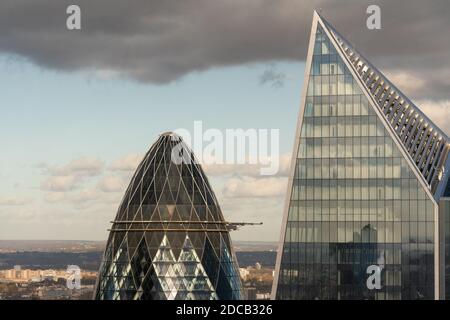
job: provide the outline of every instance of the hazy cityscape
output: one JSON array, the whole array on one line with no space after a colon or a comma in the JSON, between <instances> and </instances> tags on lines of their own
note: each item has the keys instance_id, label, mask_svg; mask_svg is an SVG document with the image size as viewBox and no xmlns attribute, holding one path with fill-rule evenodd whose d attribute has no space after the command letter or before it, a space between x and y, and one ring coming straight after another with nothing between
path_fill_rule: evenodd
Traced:
<instances>
[{"instance_id":1,"label":"hazy cityscape","mask_svg":"<svg viewBox=\"0 0 450 320\"><path fill-rule=\"evenodd\" d=\"M221 314L271 315L271 300L450 300L450 41L440 35L450 28L450 1L373 1L340 0L283 1L129 1L125 4L102 0L69 3L59 1L1 0L0 5L0 86L2 90L0 181L0 302L10 304L15 300L79 300L102 300L181 301L183 308L175 314L189 315L198 308L183 301L221 301Z\"/></svg>"},{"instance_id":2,"label":"hazy cityscape","mask_svg":"<svg viewBox=\"0 0 450 320\"><path fill-rule=\"evenodd\" d=\"M0 300L91 300L105 244L105 241L52 241L0 240ZM269 299L273 279L276 254L276 243L267 242L235 241L234 247L239 265L239 271L244 288L245 298L253 300L264 300ZM78 265L81 270L81 289L69 289L67 283L69 275L66 268L70 265Z\"/></svg>"}]
</instances>

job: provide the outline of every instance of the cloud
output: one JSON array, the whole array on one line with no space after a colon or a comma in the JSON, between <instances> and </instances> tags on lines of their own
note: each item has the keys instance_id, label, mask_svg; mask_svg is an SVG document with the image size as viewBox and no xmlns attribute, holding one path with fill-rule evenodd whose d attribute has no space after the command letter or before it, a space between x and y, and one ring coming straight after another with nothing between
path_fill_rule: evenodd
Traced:
<instances>
[{"instance_id":1,"label":"cloud","mask_svg":"<svg viewBox=\"0 0 450 320\"><path fill-rule=\"evenodd\" d=\"M383 70L396 69L420 75L425 83L421 98L448 98L450 80L448 76L450 68L450 42L445 40L445 31L450 29L448 15L450 4L448 0L425 1L421 0L376 1L381 8L382 29L374 31L366 28L366 8L373 0L326 0L306 1L286 0L272 1L268 0L230 1L189 0L180 1L172 0L130 0L125 2L117 0L77 1L31 0L3 0L0 4L0 53L20 55L41 66L55 70L95 72L100 78L123 77L149 83L162 84L177 80L192 72L206 70L210 68L259 62L269 63L275 61L304 61L306 54L313 9L321 7L323 15L367 57ZM82 31L69 31L65 29L66 7L73 3L80 5L82 13ZM279 75L270 72L262 78L279 78ZM414 90L405 94L416 95Z\"/></svg>"},{"instance_id":2,"label":"cloud","mask_svg":"<svg viewBox=\"0 0 450 320\"><path fill-rule=\"evenodd\" d=\"M45 194L44 199L46 202L51 203L57 203L63 201L65 198L66 200L66 194L63 192L49 192Z\"/></svg>"},{"instance_id":3,"label":"cloud","mask_svg":"<svg viewBox=\"0 0 450 320\"><path fill-rule=\"evenodd\" d=\"M86 189L79 192L72 197L72 201L76 203L82 204L83 203L94 201L99 199L101 195L100 194L98 191L99 190L91 189Z\"/></svg>"},{"instance_id":4,"label":"cloud","mask_svg":"<svg viewBox=\"0 0 450 320\"><path fill-rule=\"evenodd\" d=\"M216 163L206 164L202 164L202 167L208 176L242 176L261 177L261 169L270 167L271 159L261 159L258 164L222 164ZM275 166L275 161L278 161L278 170L276 176L288 176L291 155L287 153L280 155L277 160L273 160Z\"/></svg>"},{"instance_id":5,"label":"cloud","mask_svg":"<svg viewBox=\"0 0 450 320\"><path fill-rule=\"evenodd\" d=\"M202 167L208 176L217 176L238 175L243 174L251 176L256 176L260 175L260 165L244 164L237 165L225 164L203 164Z\"/></svg>"},{"instance_id":6,"label":"cloud","mask_svg":"<svg viewBox=\"0 0 450 320\"><path fill-rule=\"evenodd\" d=\"M67 164L63 166L52 166L40 164L40 165L44 170L47 174L55 176L65 176L88 177L92 177L101 174L103 169L104 165L103 161L93 157L80 157L82 158L75 159L71 161Z\"/></svg>"},{"instance_id":7,"label":"cloud","mask_svg":"<svg viewBox=\"0 0 450 320\"><path fill-rule=\"evenodd\" d=\"M0 206L22 206L27 205L33 202L33 199L26 197L4 197L0 196Z\"/></svg>"},{"instance_id":8,"label":"cloud","mask_svg":"<svg viewBox=\"0 0 450 320\"><path fill-rule=\"evenodd\" d=\"M143 155L139 154L130 154L125 156L124 156L116 160L111 163L108 169L112 171L126 171L130 172L130 171L134 172L139 164L142 160L143 159Z\"/></svg>"},{"instance_id":9,"label":"cloud","mask_svg":"<svg viewBox=\"0 0 450 320\"><path fill-rule=\"evenodd\" d=\"M289 153L285 153L287 154L282 154L279 159L280 170L279 173L280 176L288 176L288 175L290 171L291 157L293 156Z\"/></svg>"},{"instance_id":10,"label":"cloud","mask_svg":"<svg viewBox=\"0 0 450 320\"><path fill-rule=\"evenodd\" d=\"M418 101L417 104L420 109L443 131L449 136L450 130L450 121L449 123L450 115L450 100L426 100L422 101Z\"/></svg>"},{"instance_id":11,"label":"cloud","mask_svg":"<svg viewBox=\"0 0 450 320\"><path fill-rule=\"evenodd\" d=\"M416 92L423 91L426 87L426 83L424 79L417 74L402 70L389 70L384 73L389 80L399 89L404 92Z\"/></svg>"},{"instance_id":12,"label":"cloud","mask_svg":"<svg viewBox=\"0 0 450 320\"><path fill-rule=\"evenodd\" d=\"M120 192L125 190L127 182L123 181L125 180L120 177L114 176L105 176L99 181L98 186L99 189L104 192Z\"/></svg>"},{"instance_id":13,"label":"cloud","mask_svg":"<svg viewBox=\"0 0 450 320\"><path fill-rule=\"evenodd\" d=\"M267 69L260 75L259 80L259 84L262 85L268 84L272 87L277 88L283 87L285 83L288 79L288 76L284 73L277 70L275 66L272 63L268 69Z\"/></svg>"},{"instance_id":14,"label":"cloud","mask_svg":"<svg viewBox=\"0 0 450 320\"><path fill-rule=\"evenodd\" d=\"M0 230L0 234L1 233L3 237L6 233L5 231L10 232L10 231L17 232L18 227L23 223L31 223L36 222L39 218L38 212L35 208L31 207L18 207L13 210L8 210L0 211L0 218L2 222L0 226L3 228L11 222L15 223L9 228L5 228L4 230ZM19 225L17 225L17 221L21 221Z\"/></svg>"},{"instance_id":15,"label":"cloud","mask_svg":"<svg viewBox=\"0 0 450 320\"><path fill-rule=\"evenodd\" d=\"M74 209L83 210L90 208L95 205L113 204L117 204L128 183L131 174L142 157L138 155L128 155L114 161L110 164L108 174L105 174L103 170L105 166L103 161L93 157L85 157L76 159L71 161L65 165L57 166L52 166L42 163L36 166L41 169L46 178L41 183L41 190L47 192L43 195L43 199L50 204L64 204L72 205Z\"/></svg>"},{"instance_id":16,"label":"cloud","mask_svg":"<svg viewBox=\"0 0 450 320\"><path fill-rule=\"evenodd\" d=\"M79 180L74 176L51 176L47 178L41 183L41 188L42 190L58 192L74 190Z\"/></svg>"},{"instance_id":17,"label":"cloud","mask_svg":"<svg viewBox=\"0 0 450 320\"><path fill-rule=\"evenodd\" d=\"M67 164L62 166L54 166L43 163L38 164L36 167L42 170L43 174L47 176L44 181L41 182L41 189L47 191L60 192L64 192L73 190L79 186L84 181L88 178L98 176L102 173L104 166L103 161L92 157L80 157L82 158L74 159Z\"/></svg>"},{"instance_id":18,"label":"cloud","mask_svg":"<svg viewBox=\"0 0 450 320\"><path fill-rule=\"evenodd\" d=\"M260 169L268 165L251 165L247 164L243 165L224 165L214 164L216 165L203 166L207 175L214 177L220 177L224 179L224 184L220 194L226 199L239 198L243 198L259 203L264 198L282 198L286 192L287 184L287 177L289 172L290 166L291 155L287 153L279 156L277 160L279 165L278 172L272 176L265 176L261 175ZM264 159L264 163L267 163L268 159Z\"/></svg>"},{"instance_id":19,"label":"cloud","mask_svg":"<svg viewBox=\"0 0 450 320\"><path fill-rule=\"evenodd\" d=\"M117 208L121 199L122 195L121 193L107 193L103 192L96 187L90 187L82 190L72 195L66 200L73 205L75 209L80 210L84 210L90 208L99 208L105 205L108 205L108 211L110 211L110 205L114 205L113 212L110 214L114 215L114 211L118 209Z\"/></svg>"},{"instance_id":20,"label":"cloud","mask_svg":"<svg viewBox=\"0 0 450 320\"><path fill-rule=\"evenodd\" d=\"M98 208L104 205L118 205L123 193L110 190L103 190L97 185L92 186L86 186L85 188L78 190L73 190L61 192L53 191L47 192L44 197L45 201L50 204L64 204L66 208L71 208L77 210L83 210L94 207Z\"/></svg>"},{"instance_id":21,"label":"cloud","mask_svg":"<svg viewBox=\"0 0 450 320\"><path fill-rule=\"evenodd\" d=\"M266 178L243 177L239 178L232 178L227 181L224 186L223 193L225 197L242 198L257 198L276 197L280 197L284 195L286 191L287 185L287 178L274 177Z\"/></svg>"}]
</instances>

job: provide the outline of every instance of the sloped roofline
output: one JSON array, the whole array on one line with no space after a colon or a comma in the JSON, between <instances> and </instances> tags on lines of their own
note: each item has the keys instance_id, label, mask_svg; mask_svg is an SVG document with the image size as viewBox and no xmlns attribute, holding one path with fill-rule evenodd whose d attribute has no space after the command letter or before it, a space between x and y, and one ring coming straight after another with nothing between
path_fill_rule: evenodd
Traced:
<instances>
[{"instance_id":1,"label":"sloped roofline","mask_svg":"<svg viewBox=\"0 0 450 320\"><path fill-rule=\"evenodd\" d=\"M322 27L344 62L358 82L360 87L379 117L402 152L409 165L431 198L438 201L447 183L450 166L450 157L448 156L450 145L447 135L437 126L431 120L394 85L341 35L337 32L335 28L316 11L314 11L314 16ZM373 73L365 79L372 78L378 79L370 92L355 64L366 69L365 74ZM391 112L390 117L398 119L398 129L394 128L390 119L386 116L386 112ZM384 108L377 103L376 92L380 98L388 96L383 104L387 103ZM394 117L394 107L398 114L403 116L400 121L399 116ZM341 43L345 44L346 51L351 51L348 56ZM430 150L428 157L426 157L428 150Z\"/></svg>"},{"instance_id":2,"label":"sloped roofline","mask_svg":"<svg viewBox=\"0 0 450 320\"><path fill-rule=\"evenodd\" d=\"M415 112L419 114L427 123L447 141L450 140L446 133L439 128L426 114L422 112L420 108L415 104L397 87L377 68L371 64L369 60L359 51L344 37L337 31L331 23L324 19L322 15L316 11L315 12L319 18L322 23L342 40L353 52L357 53L360 58L364 60L365 64L369 66L372 69L376 70L378 74L382 77L383 81L404 100L413 108Z\"/></svg>"},{"instance_id":3,"label":"sloped roofline","mask_svg":"<svg viewBox=\"0 0 450 320\"><path fill-rule=\"evenodd\" d=\"M293 180L300 139L300 133L306 101L307 85L311 73L311 69L316 32L319 24L329 36L329 37L344 62L351 72L354 78L359 82L359 86L366 97L369 100L377 115L381 120L398 147L409 166L435 206L435 218L438 222L438 213L436 204L440 196L439 191L446 182L448 177L443 178L440 182L434 197L425 179L416 166L408 152L388 121L384 117L381 112L377 107L372 97L367 91L361 80L339 45L331 32L335 32L341 37L329 23L325 21L315 9L314 11L309 41L304 73L304 83L302 87L302 91L300 103L300 110L298 116L293 151L291 158L290 172L288 178L287 190L285 198L284 209L275 268L275 273L271 295L273 301L276 297L280 275L282 253L284 249L289 206L293 184ZM416 112L422 116L428 123L436 128L436 132L440 133L443 139L448 140L448 136L430 120L399 90L380 72L370 64L370 67L378 71L388 84L404 97L406 102L414 108ZM450 168L450 157L446 157L445 168ZM435 270L435 282L438 281L438 276L439 270ZM353 51L359 53L351 46ZM435 227L437 230L438 223Z\"/></svg>"},{"instance_id":4,"label":"sloped roofline","mask_svg":"<svg viewBox=\"0 0 450 320\"><path fill-rule=\"evenodd\" d=\"M440 226L439 212L437 203L449 178L444 176L439 179L433 191L433 183L428 184L427 180L420 170L409 151L393 127L381 108L379 107L375 98L368 89L359 74L354 65L347 56L335 36L340 37L342 42L346 39L338 34L333 34L334 28L327 22L315 10L314 14L317 18L317 23L321 25L344 62L351 72L379 118L382 122L401 152L408 165L434 205L434 230L435 234L434 253L435 274L434 275L434 294L436 299L439 299L440 293L440 256L439 252ZM440 170L441 165L443 171L450 166L450 159L448 156L448 151L449 145L447 136L443 134L441 139L445 139L441 149L442 155L440 155L436 152L437 161L436 171ZM377 72L379 77L383 77L382 81L391 84L381 73L378 69L374 67L370 64L371 68ZM423 114L412 102L410 105L416 113ZM349 49L361 57L360 53L349 44ZM409 104L410 100L407 97L402 94L405 102ZM430 124L435 126L438 132L443 132L430 121ZM432 181L438 178L437 171ZM369 62L364 58L364 64ZM417 153L420 149L421 148L417 148ZM393 89L397 87L392 85ZM428 139L431 140L431 134ZM398 91L399 95L402 93Z\"/></svg>"}]
</instances>

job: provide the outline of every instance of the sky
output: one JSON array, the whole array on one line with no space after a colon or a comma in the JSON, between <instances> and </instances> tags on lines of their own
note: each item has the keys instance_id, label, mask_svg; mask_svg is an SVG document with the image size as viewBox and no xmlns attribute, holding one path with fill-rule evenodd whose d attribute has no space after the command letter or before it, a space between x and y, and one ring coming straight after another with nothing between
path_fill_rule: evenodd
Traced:
<instances>
[{"instance_id":1,"label":"sky","mask_svg":"<svg viewBox=\"0 0 450 320\"><path fill-rule=\"evenodd\" d=\"M450 3L446 1L358 1L344 0L300 1L237 0L217 1L188 0L184 1L156 0L105 1L3 0L0 5L0 194L0 239L65 239L104 240L130 178L140 160L161 132L182 128L192 130L194 121L202 121L205 128L280 129L280 173L271 177L260 176L253 166L204 166L227 221L264 222L263 226L247 227L232 234L233 240L278 241L283 209L290 155L293 145L305 65L305 60L313 9L320 8L324 17L446 132L450 132L450 38L442 31L450 29ZM70 31L65 28L65 8L72 3L80 4L82 16L82 31ZM367 6L376 2L381 8L382 30L368 30L365 25Z\"/></svg>"},{"instance_id":2,"label":"sky","mask_svg":"<svg viewBox=\"0 0 450 320\"><path fill-rule=\"evenodd\" d=\"M130 177L143 155L156 140L160 133L180 128L192 130L195 121L202 121L204 128L234 128L280 128L280 153L288 155L292 147L299 96L304 68L304 63L257 64L238 67L218 68L188 75L179 81L164 86L129 82L122 79L101 79L85 72L69 73L44 70L27 61L12 62L4 56L0 63L0 85L4 93L0 99L1 105L12 107L2 108L0 135L2 140L0 199L0 239L80 239L99 240L106 239L109 222L113 219ZM269 180L276 187L265 194L242 193L234 187L244 179L247 184L265 184L257 171L243 167L234 175L235 168L212 168L208 175L228 221L262 221L266 224L256 231L275 232L273 224L280 224L282 194L285 190L286 177L274 177ZM262 83L264 75L271 71L290 75L284 84ZM241 205L235 206L237 196Z\"/></svg>"}]
</instances>

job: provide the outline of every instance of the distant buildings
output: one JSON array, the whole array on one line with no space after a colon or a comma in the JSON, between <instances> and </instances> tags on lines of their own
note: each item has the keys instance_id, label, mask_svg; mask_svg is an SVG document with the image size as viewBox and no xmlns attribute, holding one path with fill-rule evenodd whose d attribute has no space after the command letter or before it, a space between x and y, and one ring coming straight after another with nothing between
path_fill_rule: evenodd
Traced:
<instances>
[{"instance_id":1,"label":"distant buildings","mask_svg":"<svg viewBox=\"0 0 450 320\"><path fill-rule=\"evenodd\" d=\"M206 176L192 153L179 136L172 133L166 133L161 135L148 152L137 169L126 192L113 223L100 271L94 299L109 300L200 300L223 299L230 300L243 299L243 291L228 229L219 205Z\"/></svg>"},{"instance_id":2,"label":"distant buildings","mask_svg":"<svg viewBox=\"0 0 450 320\"><path fill-rule=\"evenodd\" d=\"M248 268L239 268L239 272L241 279L245 281L249 275L250 274L250 270L249 272Z\"/></svg>"},{"instance_id":3,"label":"distant buildings","mask_svg":"<svg viewBox=\"0 0 450 320\"><path fill-rule=\"evenodd\" d=\"M30 282L28 281L37 282L42 281L45 279L51 279L66 278L65 270L58 270L58 271L50 269L44 270L23 269L19 266L15 266L14 269L0 270L0 280L7 280L17 282Z\"/></svg>"},{"instance_id":4,"label":"distant buildings","mask_svg":"<svg viewBox=\"0 0 450 320\"><path fill-rule=\"evenodd\" d=\"M81 287L78 289L70 289L67 285L67 279L68 275L65 270L52 270L54 269L43 270L21 269L18 265L14 269L0 270L0 299L26 300L35 299L44 300L91 299L94 287L94 283L97 273L95 272L81 272Z\"/></svg>"},{"instance_id":5,"label":"distant buildings","mask_svg":"<svg viewBox=\"0 0 450 320\"><path fill-rule=\"evenodd\" d=\"M19 266L16 266L12 269L0 270L0 281L7 282L7 281L19 283L32 282L40 282L46 280L55 280L62 279L66 280L68 276L66 270L42 269L23 269ZM96 276L97 272L81 271L81 278L91 278Z\"/></svg>"},{"instance_id":6,"label":"distant buildings","mask_svg":"<svg viewBox=\"0 0 450 320\"><path fill-rule=\"evenodd\" d=\"M257 298L257 289L254 287L244 287L244 290L245 300L256 300Z\"/></svg>"},{"instance_id":7,"label":"distant buildings","mask_svg":"<svg viewBox=\"0 0 450 320\"><path fill-rule=\"evenodd\" d=\"M253 266L249 266L245 268L239 268L240 275L243 282L244 290L244 296L246 300L268 300L270 297L270 289L272 285L273 279L273 273L274 271L272 267L268 268L263 266L257 261Z\"/></svg>"},{"instance_id":8,"label":"distant buildings","mask_svg":"<svg viewBox=\"0 0 450 320\"><path fill-rule=\"evenodd\" d=\"M448 247L450 243L450 187L448 181L450 165L449 138L379 71L372 65L321 16L315 12L307 60L304 91L283 222L280 248L278 252L275 277L272 293L275 299L441 299L450 298L450 261Z\"/></svg>"}]
</instances>

